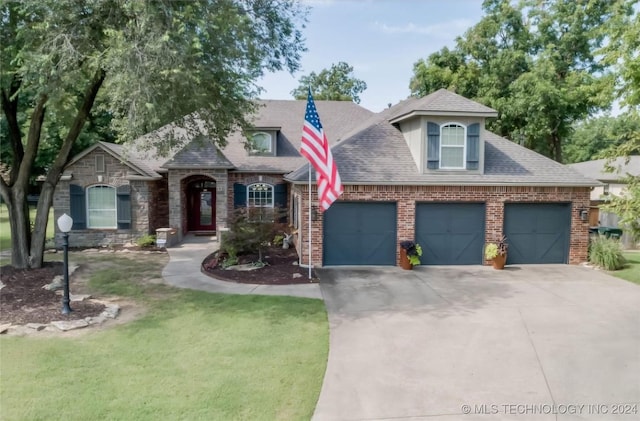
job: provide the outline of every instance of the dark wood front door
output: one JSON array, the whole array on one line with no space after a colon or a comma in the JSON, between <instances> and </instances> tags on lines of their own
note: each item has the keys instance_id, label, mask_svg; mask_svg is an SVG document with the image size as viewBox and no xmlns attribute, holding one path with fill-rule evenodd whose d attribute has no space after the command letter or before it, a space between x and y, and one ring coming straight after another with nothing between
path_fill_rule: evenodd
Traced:
<instances>
[{"instance_id":1,"label":"dark wood front door","mask_svg":"<svg viewBox=\"0 0 640 421\"><path fill-rule=\"evenodd\" d=\"M194 231L216 231L216 215L215 211L216 207L216 184L212 181L197 181L190 184L187 191L188 201L188 222L189 230Z\"/></svg>"}]
</instances>

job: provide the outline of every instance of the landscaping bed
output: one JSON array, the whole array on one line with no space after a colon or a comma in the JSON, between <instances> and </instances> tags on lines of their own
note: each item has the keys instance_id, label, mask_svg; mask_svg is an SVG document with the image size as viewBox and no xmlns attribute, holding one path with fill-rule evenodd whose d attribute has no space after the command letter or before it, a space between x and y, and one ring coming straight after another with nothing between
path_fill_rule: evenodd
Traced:
<instances>
[{"instance_id":1,"label":"landscaping bed","mask_svg":"<svg viewBox=\"0 0 640 421\"><path fill-rule=\"evenodd\" d=\"M295 248L284 249L280 246L270 246L264 250L262 261L264 265L251 270L238 270L233 266L247 266L260 261L257 253L237 255L237 265L224 268L224 261L229 257L224 253L213 253L204 260L202 267L202 272L217 279L233 282L253 284L273 285L294 284L303 284L318 281L312 270L312 279L308 280L308 269L300 267L297 263L299 259Z\"/></svg>"}]
</instances>

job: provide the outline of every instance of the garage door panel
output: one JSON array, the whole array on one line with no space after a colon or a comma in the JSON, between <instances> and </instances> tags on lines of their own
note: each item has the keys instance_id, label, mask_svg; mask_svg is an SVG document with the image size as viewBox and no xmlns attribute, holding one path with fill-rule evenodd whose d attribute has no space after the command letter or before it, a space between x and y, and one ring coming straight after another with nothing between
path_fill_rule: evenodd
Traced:
<instances>
[{"instance_id":1,"label":"garage door panel","mask_svg":"<svg viewBox=\"0 0 640 421\"><path fill-rule=\"evenodd\" d=\"M396 204L389 202L384 203L366 202L339 202L333 204L325 213L324 217L323 240L323 265L396 265L396 245L397 241L396 230Z\"/></svg>"},{"instance_id":2,"label":"garage door panel","mask_svg":"<svg viewBox=\"0 0 640 421\"><path fill-rule=\"evenodd\" d=\"M507 263L514 264L567 263L569 246L571 218L570 212L571 204L559 203L513 203L505 204L504 221L504 230L509 246Z\"/></svg>"},{"instance_id":3,"label":"garage door panel","mask_svg":"<svg viewBox=\"0 0 640 421\"><path fill-rule=\"evenodd\" d=\"M416 205L416 240L423 248L422 264L445 265L482 264L482 249L484 244L485 206L480 203L421 203Z\"/></svg>"}]
</instances>

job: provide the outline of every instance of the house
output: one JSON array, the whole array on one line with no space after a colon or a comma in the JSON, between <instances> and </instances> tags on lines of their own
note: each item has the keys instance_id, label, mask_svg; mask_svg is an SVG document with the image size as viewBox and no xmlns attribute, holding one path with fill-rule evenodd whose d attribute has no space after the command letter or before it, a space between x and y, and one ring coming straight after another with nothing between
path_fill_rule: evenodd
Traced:
<instances>
[{"instance_id":1,"label":"house","mask_svg":"<svg viewBox=\"0 0 640 421\"><path fill-rule=\"evenodd\" d=\"M624 177L628 175L636 176L640 176L640 156L630 156L628 161L624 158L618 158L610 163L613 171L606 171L607 159L594 160L567 165L571 168L589 178L595 179L601 182L602 184L593 188L590 195L590 202L589 223L591 227L605 227L618 228L618 216L614 213L602 211L599 207L606 202L612 195L619 196L624 194L625 184ZM623 233L622 242L625 248L636 248L635 242L629 233Z\"/></svg>"},{"instance_id":2,"label":"house","mask_svg":"<svg viewBox=\"0 0 640 421\"><path fill-rule=\"evenodd\" d=\"M249 151L244 146L246 141L239 132L231 135L224 149L198 138L165 160L142 156L138 151L125 151L122 146L99 143L70 160L53 198L56 217L66 211L77 221L71 234L71 244L87 246L128 241L162 227L175 230L178 242L187 232L213 232L225 226L227 216L234 207L285 207L303 264L309 261L307 238L309 214L311 218L312 247L311 260L314 265L396 265L400 240L414 239L423 246L422 264L483 264L483 245L505 234L510 245L508 263L577 263L587 259L588 223L581 218L581 212L589 207L590 191L598 182L484 129L486 119L498 116L497 111L443 89L422 98L410 98L377 114L349 102L317 101L317 107L343 181L344 193L325 213L318 210L314 183L310 208L308 196L309 164L298 154L306 101L261 101Z\"/></svg>"}]
</instances>

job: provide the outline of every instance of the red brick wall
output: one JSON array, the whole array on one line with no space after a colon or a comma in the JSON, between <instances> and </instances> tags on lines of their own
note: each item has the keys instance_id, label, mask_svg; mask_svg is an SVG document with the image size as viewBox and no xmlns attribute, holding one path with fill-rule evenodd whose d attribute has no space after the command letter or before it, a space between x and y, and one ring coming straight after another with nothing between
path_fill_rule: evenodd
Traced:
<instances>
[{"instance_id":1,"label":"red brick wall","mask_svg":"<svg viewBox=\"0 0 640 421\"><path fill-rule=\"evenodd\" d=\"M340 201L397 201L398 216L397 240L414 239L415 213L416 202L484 202L486 207L485 242L496 241L503 233L504 203L513 202L545 203L558 202L571 203L571 231L569 257L569 263L576 264L587 260L588 234L588 221L581 220L578 210L589 207L590 188L586 187L521 187L499 186L355 186L347 185ZM318 212L315 184L312 188L313 205L312 218L312 256L313 264L318 266L322 265L322 213ZM303 244L297 243L304 263L308 262L307 240L308 198L307 185L297 185L292 188L301 195L302 203L301 231Z\"/></svg>"},{"instance_id":2,"label":"red brick wall","mask_svg":"<svg viewBox=\"0 0 640 421\"><path fill-rule=\"evenodd\" d=\"M279 174L275 174L263 175L251 173L238 173L228 172L228 179L227 202L228 211L227 214L231 215L234 209L234 184L237 183L243 184L247 186L256 183L265 183L273 185L284 183L283 175Z\"/></svg>"}]
</instances>

